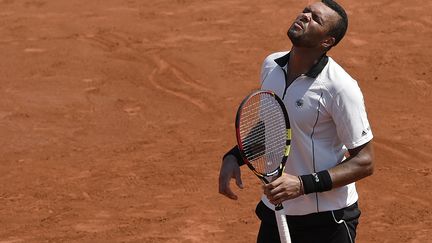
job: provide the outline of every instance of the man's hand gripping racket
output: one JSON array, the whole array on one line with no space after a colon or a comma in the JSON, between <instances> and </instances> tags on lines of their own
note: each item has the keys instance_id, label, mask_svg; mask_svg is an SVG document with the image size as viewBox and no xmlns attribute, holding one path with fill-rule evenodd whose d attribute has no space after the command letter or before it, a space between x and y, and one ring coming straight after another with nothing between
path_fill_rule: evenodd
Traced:
<instances>
[{"instance_id":1,"label":"man's hand gripping racket","mask_svg":"<svg viewBox=\"0 0 432 243\"><path fill-rule=\"evenodd\" d=\"M268 184L271 179L281 176L285 166L286 161L290 151L291 133L291 129L288 114L282 101L274 92L261 90L252 93L243 100L238 109L235 122L238 147L245 163L263 183ZM285 215L281 211L283 208L282 204L275 205L276 213L276 217L281 243L290 243L291 240Z\"/></svg>"}]
</instances>

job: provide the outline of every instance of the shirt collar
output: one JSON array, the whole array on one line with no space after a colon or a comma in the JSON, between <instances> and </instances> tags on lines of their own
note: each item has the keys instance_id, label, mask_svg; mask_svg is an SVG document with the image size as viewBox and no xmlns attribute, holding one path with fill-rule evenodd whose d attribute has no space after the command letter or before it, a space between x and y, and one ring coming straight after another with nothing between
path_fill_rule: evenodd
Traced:
<instances>
[{"instance_id":1,"label":"shirt collar","mask_svg":"<svg viewBox=\"0 0 432 243\"><path fill-rule=\"evenodd\" d=\"M311 78L316 78L321 72L327 64L328 62L328 56L325 54L323 54L323 55L319 61L308 71L305 75ZM274 59L275 62L282 68L288 64L289 60L290 53L287 53L287 54L281 57Z\"/></svg>"}]
</instances>

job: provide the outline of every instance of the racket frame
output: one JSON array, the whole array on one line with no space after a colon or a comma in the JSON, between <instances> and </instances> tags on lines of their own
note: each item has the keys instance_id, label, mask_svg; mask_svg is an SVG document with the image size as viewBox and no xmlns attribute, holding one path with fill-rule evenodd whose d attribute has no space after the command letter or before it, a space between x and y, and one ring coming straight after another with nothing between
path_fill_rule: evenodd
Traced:
<instances>
[{"instance_id":1,"label":"racket frame","mask_svg":"<svg viewBox=\"0 0 432 243\"><path fill-rule=\"evenodd\" d=\"M238 109L236 116L236 122L235 122L237 142L242 159L249 168L263 183L267 184L270 182L266 177L271 177L277 175L279 178L282 174L290 151L291 139L291 129L288 114L286 110L285 106L283 102L274 92L267 90L259 90L254 92L253 92L243 99ZM271 95L278 103L281 107L285 120L286 130L286 142L283 155L282 160L280 164L277 169L269 173L259 173L247 158L244 152L240 134L240 121L243 108L246 103L253 97L261 93L265 93ZM275 216L277 223L281 243L291 243L291 239L287 222L286 217L282 212L283 207L281 203L275 206Z\"/></svg>"},{"instance_id":2,"label":"racket frame","mask_svg":"<svg viewBox=\"0 0 432 243\"><path fill-rule=\"evenodd\" d=\"M236 122L235 122L237 142L241 156L246 165L252 170L254 174L266 184L270 183L269 182L266 177L272 177L276 175L279 177L282 173L290 151L291 137L291 129L288 114L286 110L283 102L273 91L265 90L257 90L248 95L246 98L244 98L239 107L236 116ZM244 105L253 97L258 95L262 93L269 94L277 101L281 108L284 117L286 129L286 142L282 160L278 168L271 172L267 173L261 173L257 171L247 158L245 154L241 139L240 132L240 121Z\"/></svg>"}]
</instances>

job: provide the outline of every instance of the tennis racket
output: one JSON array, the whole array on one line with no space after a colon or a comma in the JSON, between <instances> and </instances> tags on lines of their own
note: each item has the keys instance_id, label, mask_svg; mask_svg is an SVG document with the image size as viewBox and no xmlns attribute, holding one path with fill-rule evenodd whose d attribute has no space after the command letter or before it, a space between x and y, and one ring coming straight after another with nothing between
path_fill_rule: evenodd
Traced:
<instances>
[{"instance_id":1,"label":"tennis racket","mask_svg":"<svg viewBox=\"0 0 432 243\"><path fill-rule=\"evenodd\" d=\"M290 151L291 131L288 114L282 101L273 91L259 90L251 93L242 101L237 111L235 127L238 146L241 155L245 163L260 180L266 184L281 175L284 169L286 161ZM290 243L291 240L285 215L281 211L283 208L282 203L275 206L275 211L278 227L280 239L282 243Z\"/></svg>"}]
</instances>

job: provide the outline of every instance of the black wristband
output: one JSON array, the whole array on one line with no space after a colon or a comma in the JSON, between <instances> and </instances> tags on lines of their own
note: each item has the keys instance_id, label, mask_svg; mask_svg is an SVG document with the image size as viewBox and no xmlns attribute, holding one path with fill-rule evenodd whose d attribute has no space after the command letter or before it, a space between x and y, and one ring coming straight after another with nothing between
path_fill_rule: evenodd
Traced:
<instances>
[{"instance_id":1,"label":"black wristband","mask_svg":"<svg viewBox=\"0 0 432 243\"><path fill-rule=\"evenodd\" d=\"M237 146L237 145L235 146L223 156L223 160L224 160L226 156L231 155L235 156L235 157L237 160L238 165L241 166L245 164L240 153L240 151Z\"/></svg>"},{"instance_id":2,"label":"black wristband","mask_svg":"<svg viewBox=\"0 0 432 243\"><path fill-rule=\"evenodd\" d=\"M317 173L310 174L308 175L304 175L300 176L301 179L303 183L304 190L304 194L307 194L315 192L321 192L328 191L332 189L332 180L328 171L324 170Z\"/></svg>"}]
</instances>

